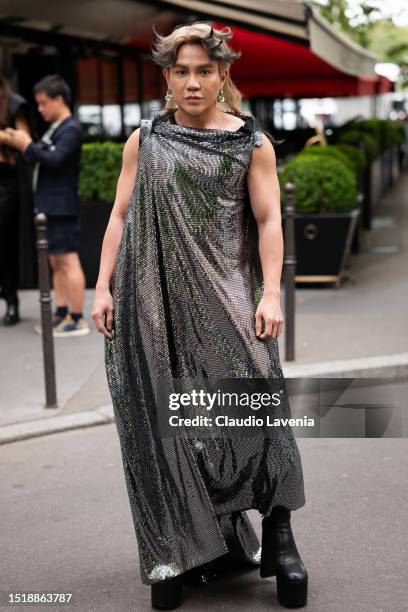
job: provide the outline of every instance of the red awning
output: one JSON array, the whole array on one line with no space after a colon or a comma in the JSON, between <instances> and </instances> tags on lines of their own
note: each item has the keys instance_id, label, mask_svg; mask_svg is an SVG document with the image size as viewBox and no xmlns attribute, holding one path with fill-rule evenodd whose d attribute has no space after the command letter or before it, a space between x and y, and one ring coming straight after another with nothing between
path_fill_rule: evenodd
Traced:
<instances>
[{"instance_id":1,"label":"red awning","mask_svg":"<svg viewBox=\"0 0 408 612\"><path fill-rule=\"evenodd\" d=\"M393 82L375 73L376 56L352 41L334 28L309 4L293 0L224 0L217 2L206 0L153 0L146 2L139 0L94 0L87 2L62 3L51 0L13 0L0 0L0 22L6 25L40 32L44 36L47 32L98 40L102 44L112 42L125 49L133 43L147 50L151 48L153 25L162 33L170 32L176 24L203 18L215 21L217 26L229 25L235 34L231 46L242 51L242 57L231 67L231 75L245 96L300 97L330 97L364 95L393 91ZM149 64L145 64L149 69L144 76L144 82L151 81L153 98L158 89L157 70ZM112 78L110 67L104 69L107 83Z\"/></svg>"},{"instance_id":2,"label":"red awning","mask_svg":"<svg viewBox=\"0 0 408 612\"><path fill-rule=\"evenodd\" d=\"M383 76L350 75L342 72L326 62L314 53L306 46L270 35L240 28L233 27L232 47L242 52L242 57L231 66L231 77L245 96L280 97L328 97L372 95L379 92L393 91L393 83ZM217 22L216 27L222 27L227 24Z\"/></svg>"}]
</instances>

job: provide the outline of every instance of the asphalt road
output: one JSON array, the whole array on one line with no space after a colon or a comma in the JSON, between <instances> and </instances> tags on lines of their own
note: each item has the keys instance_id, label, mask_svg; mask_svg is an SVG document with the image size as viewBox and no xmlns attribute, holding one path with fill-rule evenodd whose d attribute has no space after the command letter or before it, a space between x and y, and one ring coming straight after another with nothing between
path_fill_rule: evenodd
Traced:
<instances>
[{"instance_id":1,"label":"asphalt road","mask_svg":"<svg viewBox=\"0 0 408 612\"><path fill-rule=\"evenodd\" d=\"M150 610L150 589L140 582L137 547L122 469L119 445L115 425L103 425L0 446L1 528L0 589L3 593L1 610L67 610L71 612L126 612ZM303 460L307 505L292 514L292 526L298 548L309 573L309 600L307 609L313 612L406 612L408 608L407 575L408 523L406 517L408 498L407 474L408 466L407 440L395 438L375 439L322 439L297 439ZM231 575L197 588L186 588L182 611L265 611L284 609L277 603L275 578L261 579L256 568L248 572ZM65 605L6 605L6 592L73 592L72 603ZM261 526L258 511L249 511L259 536Z\"/></svg>"}]
</instances>

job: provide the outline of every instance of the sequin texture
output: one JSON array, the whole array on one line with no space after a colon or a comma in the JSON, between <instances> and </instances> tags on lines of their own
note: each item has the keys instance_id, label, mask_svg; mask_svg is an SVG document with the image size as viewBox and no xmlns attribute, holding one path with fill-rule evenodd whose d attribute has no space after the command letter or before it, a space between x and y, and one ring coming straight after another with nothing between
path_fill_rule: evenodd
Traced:
<instances>
[{"instance_id":1,"label":"sequin texture","mask_svg":"<svg viewBox=\"0 0 408 612\"><path fill-rule=\"evenodd\" d=\"M157 424L161 401L157 391L161 382L184 378L199 379L213 376L283 378L277 340L259 341L255 335L255 290L260 288L262 280L257 243L257 228L251 210L246 183L246 175L254 147L262 146L262 132L252 117L247 117L243 126L235 131L186 127L175 123L172 110L154 119L151 135L140 146L137 175L128 208L111 281L114 310L113 340L104 339L106 371L120 443L125 477L139 551L140 573L143 584L153 584L234 552L242 561L259 563L260 544L245 511L254 507L267 516L276 504L295 510L305 504L302 465L295 438L289 427L276 428L276 434L268 438L226 439L216 443L212 438L193 441L182 436L162 438ZM284 381L283 415L291 416Z\"/></svg>"}]
</instances>

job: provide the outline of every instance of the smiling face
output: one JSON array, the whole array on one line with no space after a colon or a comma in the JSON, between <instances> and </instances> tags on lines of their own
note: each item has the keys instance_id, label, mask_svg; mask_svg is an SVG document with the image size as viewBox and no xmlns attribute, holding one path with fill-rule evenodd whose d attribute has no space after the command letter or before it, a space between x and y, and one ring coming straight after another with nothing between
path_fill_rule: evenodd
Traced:
<instances>
[{"instance_id":1,"label":"smiling face","mask_svg":"<svg viewBox=\"0 0 408 612\"><path fill-rule=\"evenodd\" d=\"M219 92L223 85L228 73L227 69L220 75L218 62L209 58L201 43L183 43L179 49L176 62L170 69L164 69L163 73L177 105L182 111L195 116L201 114L211 106L215 106Z\"/></svg>"}]
</instances>

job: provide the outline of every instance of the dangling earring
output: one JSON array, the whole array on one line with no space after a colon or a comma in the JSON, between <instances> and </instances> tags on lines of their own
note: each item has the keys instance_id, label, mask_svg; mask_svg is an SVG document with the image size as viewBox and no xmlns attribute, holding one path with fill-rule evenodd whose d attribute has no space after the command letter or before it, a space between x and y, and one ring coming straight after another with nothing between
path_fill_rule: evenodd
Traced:
<instances>
[{"instance_id":1,"label":"dangling earring","mask_svg":"<svg viewBox=\"0 0 408 612\"><path fill-rule=\"evenodd\" d=\"M167 92L165 96L166 101L170 101L172 99L173 95L170 89L168 88Z\"/></svg>"},{"instance_id":2,"label":"dangling earring","mask_svg":"<svg viewBox=\"0 0 408 612\"><path fill-rule=\"evenodd\" d=\"M224 93L223 94L223 90L222 87L218 95L217 100L217 101L222 102L226 101L225 100Z\"/></svg>"}]
</instances>

